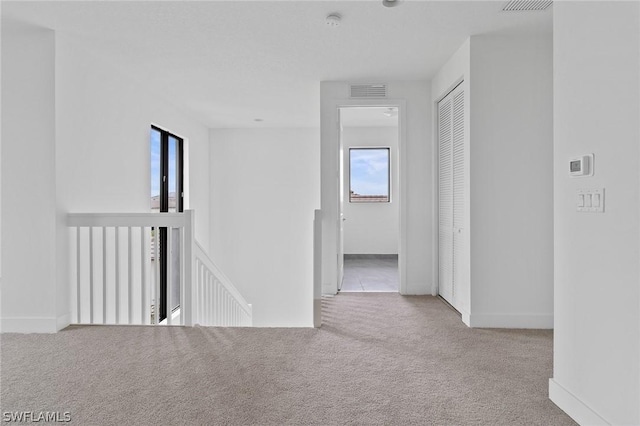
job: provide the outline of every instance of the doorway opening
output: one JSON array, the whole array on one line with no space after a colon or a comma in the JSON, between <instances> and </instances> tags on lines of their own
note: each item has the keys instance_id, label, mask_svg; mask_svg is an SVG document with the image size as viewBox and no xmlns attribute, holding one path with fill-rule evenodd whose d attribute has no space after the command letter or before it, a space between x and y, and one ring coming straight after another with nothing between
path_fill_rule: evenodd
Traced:
<instances>
[{"instance_id":1,"label":"doorway opening","mask_svg":"<svg viewBox=\"0 0 640 426\"><path fill-rule=\"evenodd\" d=\"M344 292L399 292L398 256L400 231L399 150L399 112L396 106L345 106L339 108L339 183L338 198L339 214L338 239L338 290Z\"/></svg>"}]
</instances>

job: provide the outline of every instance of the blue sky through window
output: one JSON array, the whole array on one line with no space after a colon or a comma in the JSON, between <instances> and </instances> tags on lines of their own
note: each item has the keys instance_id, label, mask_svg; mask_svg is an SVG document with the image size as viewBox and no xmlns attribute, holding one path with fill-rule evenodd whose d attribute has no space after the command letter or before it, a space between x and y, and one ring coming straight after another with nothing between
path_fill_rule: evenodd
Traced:
<instances>
[{"instance_id":1,"label":"blue sky through window","mask_svg":"<svg viewBox=\"0 0 640 426\"><path fill-rule=\"evenodd\" d=\"M366 196L378 196L389 197L389 148L383 148L378 149L368 148L352 148L350 151L350 188L353 193Z\"/></svg>"},{"instance_id":2,"label":"blue sky through window","mask_svg":"<svg viewBox=\"0 0 640 426\"><path fill-rule=\"evenodd\" d=\"M168 140L169 144L169 156L168 160L169 164L168 179L168 190L171 199L172 193L175 198L176 189L177 173L177 162L176 158L177 146L178 142L174 137L169 136Z\"/></svg>"},{"instance_id":3,"label":"blue sky through window","mask_svg":"<svg viewBox=\"0 0 640 426\"><path fill-rule=\"evenodd\" d=\"M161 150L161 145L160 140L161 136L160 132L155 129L151 129L151 197L159 196L160 192L160 172Z\"/></svg>"},{"instance_id":4,"label":"blue sky through window","mask_svg":"<svg viewBox=\"0 0 640 426\"><path fill-rule=\"evenodd\" d=\"M159 196L160 192L161 149L161 132L152 128L151 131L151 197ZM175 194L176 190L176 175L177 171L176 166L177 163L176 154L178 142L175 138L169 136L169 192Z\"/></svg>"}]
</instances>

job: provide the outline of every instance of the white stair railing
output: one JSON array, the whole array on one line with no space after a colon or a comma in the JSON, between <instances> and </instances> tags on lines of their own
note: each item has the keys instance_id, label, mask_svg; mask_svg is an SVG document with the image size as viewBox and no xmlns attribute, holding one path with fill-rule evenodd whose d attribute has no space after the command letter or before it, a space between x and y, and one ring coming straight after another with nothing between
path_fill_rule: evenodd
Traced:
<instances>
[{"instance_id":1,"label":"white stair railing","mask_svg":"<svg viewBox=\"0 0 640 426\"><path fill-rule=\"evenodd\" d=\"M205 326L252 326L252 308L229 280L209 258L199 244L195 243L195 259L196 267L194 285L195 296L194 315L193 323Z\"/></svg>"},{"instance_id":2,"label":"white stair railing","mask_svg":"<svg viewBox=\"0 0 640 426\"><path fill-rule=\"evenodd\" d=\"M194 238L194 212L189 210L181 213L73 213L68 215L68 225L70 229L70 243L72 311L72 323L77 324L193 325L197 323L203 325L251 326L251 308L237 290L213 263ZM167 278L168 282L165 300L166 319L159 321L160 279L160 266L156 256L159 250L158 228L166 228L168 253ZM179 301L173 300L172 286L179 286ZM208 315L205 322L202 315L205 311Z\"/></svg>"}]
</instances>

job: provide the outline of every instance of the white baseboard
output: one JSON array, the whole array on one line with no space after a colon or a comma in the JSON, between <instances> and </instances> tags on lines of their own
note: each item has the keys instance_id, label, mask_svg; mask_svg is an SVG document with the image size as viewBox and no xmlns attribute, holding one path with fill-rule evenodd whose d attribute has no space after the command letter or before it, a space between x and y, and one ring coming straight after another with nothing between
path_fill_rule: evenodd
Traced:
<instances>
[{"instance_id":1,"label":"white baseboard","mask_svg":"<svg viewBox=\"0 0 640 426\"><path fill-rule=\"evenodd\" d=\"M549 379L549 397L555 404L580 425L586 426L597 425L611 425L609 423L574 395L562 386L552 378L553 379Z\"/></svg>"},{"instance_id":2,"label":"white baseboard","mask_svg":"<svg viewBox=\"0 0 640 426\"><path fill-rule=\"evenodd\" d=\"M553 314L470 314L469 319L468 326L476 328L511 328L534 329L553 329Z\"/></svg>"},{"instance_id":3,"label":"white baseboard","mask_svg":"<svg viewBox=\"0 0 640 426\"><path fill-rule=\"evenodd\" d=\"M72 314L69 313L62 315L57 318L56 325L57 331L61 330L65 328L71 324L71 315Z\"/></svg>"},{"instance_id":4,"label":"white baseboard","mask_svg":"<svg viewBox=\"0 0 640 426\"><path fill-rule=\"evenodd\" d=\"M47 317L27 317L17 318L2 318L0 321L0 331L3 333L56 333L58 330L58 319L54 317L49 318Z\"/></svg>"},{"instance_id":5,"label":"white baseboard","mask_svg":"<svg viewBox=\"0 0 640 426\"><path fill-rule=\"evenodd\" d=\"M405 295L433 295L432 287L421 282L413 283L407 282L404 289L400 288L400 294Z\"/></svg>"},{"instance_id":6,"label":"white baseboard","mask_svg":"<svg viewBox=\"0 0 640 426\"><path fill-rule=\"evenodd\" d=\"M469 327L471 327L471 320L470 315L469 313L465 311L461 311L461 315L463 323Z\"/></svg>"}]
</instances>

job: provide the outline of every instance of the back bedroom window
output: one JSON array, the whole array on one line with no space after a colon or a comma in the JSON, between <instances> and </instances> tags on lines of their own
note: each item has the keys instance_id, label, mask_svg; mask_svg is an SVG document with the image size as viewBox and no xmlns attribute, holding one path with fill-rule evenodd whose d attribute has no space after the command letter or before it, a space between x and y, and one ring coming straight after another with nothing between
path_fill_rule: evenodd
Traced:
<instances>
[{"instance_id":1,"label":"back bedroom window","mask_svg":"<svg viewBox=\"0 0 640 426\"><path fill-rule=\"evenodd\" d=\"M354 203L373 203L390 202L390 148L349 148L349 171L350 183L349 202Z\"/></svg>"}]
</instances>

